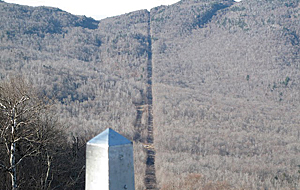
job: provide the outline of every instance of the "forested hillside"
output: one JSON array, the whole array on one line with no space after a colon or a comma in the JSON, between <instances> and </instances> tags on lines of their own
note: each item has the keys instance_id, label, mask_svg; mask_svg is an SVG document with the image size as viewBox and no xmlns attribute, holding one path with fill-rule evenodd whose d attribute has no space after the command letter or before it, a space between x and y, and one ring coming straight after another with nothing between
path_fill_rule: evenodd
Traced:
<instances>
[{"instance_id":1,"label":"forested hillside","mask_svg":"<svg viewBox=\"0 0 300 190\"><path fill-rule=\"evenodd\" d=\"M153 75L154 115L156 158L157 175L162 189L222 189L299 189L299 148L300 100L299 93L300 89L299 50L299 1L279 1L274 0L254 1L243 0L239 3L231 3L224 1L184 1L169 7L158 7L152 13L153 62L154 70ZM220 8L217 12L214 7Z\"/></svg>"},{"instance_id":2,"label":"forested hillside","mask_svg":"<svg viewBox=\"0 0 300 190\"><path fill-rule=\"evenodd\" d=\"M0 74L2 79L17 75L21 75L39 89L41 93L54 100L60 122L65 126L68 133L72 136L86 138L101 132L107 127L111 127L131 140L135 137L136 162L137 183L136 188L143 188L144 168L144 154L139 139L144 138L142 132L135 130L137 113L136 106L140 104L146 88L146 70L148 54L148 43L147 38L149 14L146 10L139 11L118 17L98 21L82 16L75 16L58 9L46 7L39 7L35 8L0 2L0 38L1 42L0 49Z\"/></svg>"},{"instance_id":3,"label":"forested hillside","mask_svg":"<svg viewBox=\"0 0 300 190\"><path fill-rule=\"evenodd\" d=\"M1 3L1 76L5 77L10 74L23 74L27 77L36 85L40 87L44 94L50 98L54 98L61 104L59 111L62 117L66 118L72 127L83 126L88 127L114 125L110 122L122 123L123 127L131 125L135 118L135 112L134 103L140 101L140 91L145 88L143 76L143 63L146 67L146 61L147 56L145 47L147 42L144 38L143 27L147 27L147 11L140 11L126 16L99 22L89 18L74 16L57 9L42 7L34 8ZM117 24L128 20L132 21L126 25Z\"/></svg>"},{"instance_id":4,"label":"forested hillside","mask_svg":"<svg viewBox=\"0 0 300 190\"><path fill-rule=\"evenodd\" d=\"M155 156L151 163L155 162L156 182L152 189L168 190L179 189L299 189L300 166L300 102L299 33L300 23L299 0L244 0L240 2L229 0L183 0L173 5L156 7L150 11L142 10L98 21L84 16L76 16L59 9L47 7L30 7L0 2L0 74L1 80L19 75L30 81L44 95L55 102L57 116L70 137L90 137L108 127L112 128L134 141L135 157L136 189L145 189L144 178L149 163L143 143L153 151Z\"/></svg>"}]
</instances>

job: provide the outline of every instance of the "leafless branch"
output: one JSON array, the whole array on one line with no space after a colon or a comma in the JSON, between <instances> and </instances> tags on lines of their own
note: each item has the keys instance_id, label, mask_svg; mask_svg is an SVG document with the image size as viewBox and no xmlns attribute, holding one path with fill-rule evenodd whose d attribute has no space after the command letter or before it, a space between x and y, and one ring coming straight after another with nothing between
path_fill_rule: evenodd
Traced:
<instances>
[{"instance_id":1,"label":"leafless branch","mask_svg":"<svg viewBox=\"0 0 300 190\"><path fill-rule=\"evenodd\" d=\"M9 146L6 138L5 140L5 144L7 153L8 155L10 151Z\"/></svg>"},{"instance_id":2,"label":"leafless branch","mask_svg":"<svg viewBox=\"0 0 300 190\"><path fill-rule=\"evenodd\" d=\"M15 166L16 164L16 166L21 163L24 158L31 156L37 153L37 152L38 151L35 150L31 151L31 152L26 154L17 161L19 162L16 162Z\"/></svg>"},{"instance_id":3,"label":"leafless branch","mask_svg":"<svg viewBox=\"0 0 300 190\"><path fill-rule=\"evenodd\" d=\"M1 161L0 162L0 167L1 167L6 170L8 170L7 166Z\"/></svg>"},{"instance_id":4,"label":"leafless branch","mask_svg":"<svg viewBox=\"0 0 300 190\"><path fill-rule=\"evenodd\" d=\"M31 139L27 138L33 136L33 134L32 134L26 137L21 137L14 140L14 142L17 142L21 140L26 140L28 142L37 143L41 143L41 141L35 139Z\"/></svg>"},{"instance_id":5,"label":"leafless branch","mask_svg":"<svg viewBox=\"0 0 300 190\"><path fill-rule=\"evenodd\" d=\"M1 98L0 97L0 101L5 103L9 105L11 105L10 102L5 99ZM5 105L5 107L6 107L6 106Z\"/></svg>"},{"instance_id":6,"label":"leafless branch","mask_svg":"<svg viewBox=\"0 0 300 190\"><path fill-rule=\"evenodd\" d=\"M16 127L18 130L19 126L29 124L26 122L19 122Z\"/></svg>"},{"instance_id":7,"label":"leafless branch","mask_svg":"<svg viewBox=\"0 0 300 190\"><path fill-rule=\"evenodd\" d=\"M28 100L30 99L28 95L23 95L19 101L17 102L15 106L17 106L22 103L23 103Z\"/></svg>"},{"instance_id":8,"label":"leafless branch","mask_svg":"<svg viewBox=\"0 0 300 190\"><path fill-rule=\"evenodd\" d=\"M20 113L17 114L17 117L19 117L25 114L26 113L30 112L34 113L38 113L37 112L41 106L41 104L39 104L34 106L33 106L24 110Z\"/></svg>"},{"instance_id":9,"label":"leafless branch","mask_svg":"<svg viewBox=\"0 0 300 190\"><path fill-rule=\"evenodd\" d=\"M5 107L1 102L0 105L0 106L2 109L6 109L6 105Z\"/></svg>"},{"instance_id":10,"label":"leafless branch","mask_svg":"<svg viewBox=\"0 0 300 190\"><path fill-rule=\"evenodd\" d=\"M80 175L84 172L85 166L85 164L81 169L77 176L76 175L76 179L73 179L70 175L70 178L72 181L71 185L73 185L77 183L80 178Z\"/></svg>"},{"instance_id":11,"label":"leafless branch","mask_svg":"<svg viewBox=\"0 0 300 190\"><path fill-rule=\"evenodd\" d=\"M9 126L7 125L5 129L3 129L1 133L1 137L4 137L4 133L5 133Z\"/></svg>"}]
</instances>

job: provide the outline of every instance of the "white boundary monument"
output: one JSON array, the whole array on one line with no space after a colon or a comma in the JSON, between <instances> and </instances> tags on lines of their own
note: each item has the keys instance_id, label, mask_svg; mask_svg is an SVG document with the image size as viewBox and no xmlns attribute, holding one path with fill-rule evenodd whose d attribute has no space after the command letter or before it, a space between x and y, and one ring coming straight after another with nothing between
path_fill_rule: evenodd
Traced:
<instances>
[{"instance_id":1,"label":"white boundary monument","mask_svg":"<svg viewBox=\"0 0 300 190\"><path fill-rule=\"evenodd\" d=\"M89 141L88 141L86 149L86 181L85 190L134 190L134 172L133 151L133 147L132 142L127 139L112 129L109 128L104 131Z\"/></svg>"}]
</instances>

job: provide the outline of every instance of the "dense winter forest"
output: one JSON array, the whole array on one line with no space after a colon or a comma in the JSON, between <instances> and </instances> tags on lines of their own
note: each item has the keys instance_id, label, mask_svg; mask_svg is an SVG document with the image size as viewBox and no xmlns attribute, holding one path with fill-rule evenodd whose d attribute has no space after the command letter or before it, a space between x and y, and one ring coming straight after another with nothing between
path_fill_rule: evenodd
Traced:
<instances>
[{"instance_id":1,"label":"dense winter forest","mask_svg":"<svg viewBox=\"0 0 300 190\"><path fill-rule=\"evenodd\" d=\"M300 175L300 79L299 56L300 0L244 0L240 2L229 0L183 0L173 5L156 7L150 11L142 10L98 21L84 16L75 16L57 8L21 6L0 1L0 152L0 189L12 189L13 173L17 174L18 189L84 189L85 142L109 126L134 142L136 190L159 189L163 190L190 189L299 189ZM156 155L151 161L155 166L152 184L147 184L149 149ZM16 167L12 167L10 157L15 143ZM15 107L19 110L19 114L13 115ZM17 130L12 133L14 123Z\"/></svg>"}]
</instances>

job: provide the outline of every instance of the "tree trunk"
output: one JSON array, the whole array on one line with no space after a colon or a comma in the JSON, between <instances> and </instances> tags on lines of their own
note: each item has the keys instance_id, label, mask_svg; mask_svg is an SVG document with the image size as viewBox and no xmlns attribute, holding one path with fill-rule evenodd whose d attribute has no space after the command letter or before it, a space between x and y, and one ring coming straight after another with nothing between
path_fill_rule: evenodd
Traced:
<instances>
[{"instance_id":1,"label":"tree trunk","mask_svg":"<svg viewBox=\"0 0 300 190\"><path fill-rule=\"evenodd\" d=\"M11 134L11 138L10 155L10 162L11 170L10 174L11 176L12 190L17 190L17 175L16 170L15 153L16 144L15 139L15 131L17 122L16 121L16 117L15 108L13 108L12 113L12 121Z\"/></svg>"},{"instance_id":2,"label":"tree trunk","mask_svg":"<svg viewBox=\"0 0 300 190\"><path fill-rule=\"evenodd\" d=\"M17 188L17 179L16 172L15 157L15 143L14 141L11 145L11 152L10 159L11 171L10 175L11 174L12 190L16 190Z\"/></svg>"}]
</instances>

